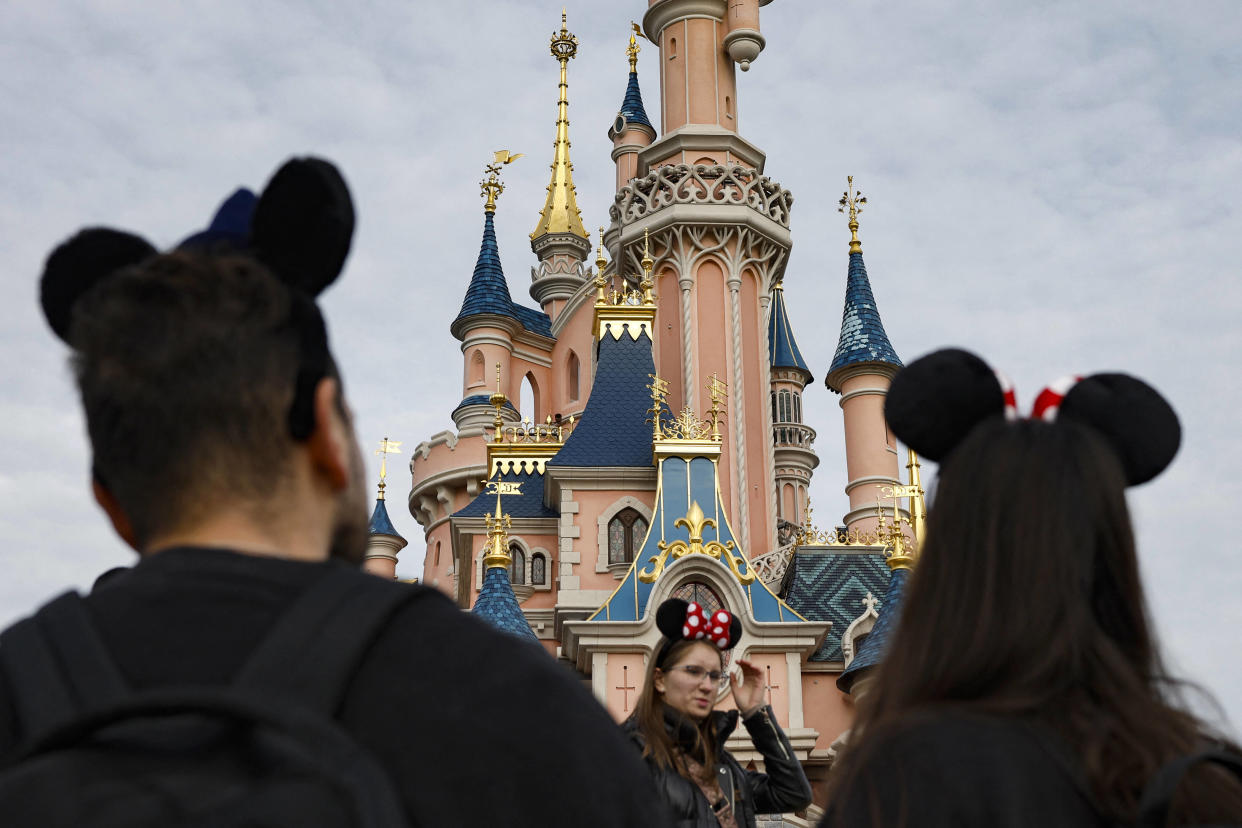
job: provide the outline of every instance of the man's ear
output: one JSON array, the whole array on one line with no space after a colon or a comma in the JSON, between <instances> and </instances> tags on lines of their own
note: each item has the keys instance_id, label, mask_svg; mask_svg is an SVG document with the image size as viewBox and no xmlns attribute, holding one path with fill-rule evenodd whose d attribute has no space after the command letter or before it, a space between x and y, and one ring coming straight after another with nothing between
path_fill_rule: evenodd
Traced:
<instances>
[{"instance_id":1,"label":"man's ear","mask_svg":"<svg viewBox=\"0 0 1242 828\"><path fill-rule=\"evenodd\" d=\"M92 478L92 489L95 500L108 516L115 530L122 540L136 551L141 552L130 520L114 496L97 478Z\"/></svg>"},{"instance_id":2,"label":"man's ear","mask_svg":"<svg viewBox=\"0 0 1242 828\"><path fill-rule=\"evenodd\" d=\"M328 377L319 380L314 393L314 428L305 443L313 469L335 491L345 490L350 484L352 442L348 425L338 405L339 387L336 378Z\"/></svg>"}]
</instances>

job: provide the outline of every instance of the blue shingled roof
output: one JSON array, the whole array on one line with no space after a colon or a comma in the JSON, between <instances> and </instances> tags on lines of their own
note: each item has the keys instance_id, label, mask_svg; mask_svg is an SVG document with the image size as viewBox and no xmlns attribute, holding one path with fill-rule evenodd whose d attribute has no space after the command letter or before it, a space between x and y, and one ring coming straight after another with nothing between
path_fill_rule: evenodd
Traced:
<instances>
[{"instance_id":1,"label":"blue shingled roof","mask_svg":"<svg viewBox=\"0 0 1242 828\"><path fill-rule=\"evenodd\" d=\"M554 466L649 467L653 465L651 425L647 421L650 406L649 375L655 372L652 354L652 341L644 331L636 341L623 331L619 340L605 333L598 347L597 365L592 388L582 418L563 447L549 463Z\"/></svg>"},{"instance_id":2,"label":"blue shingled roof","mask_svg":"<svg viewBox=\"0 0 1242 828\"><path fill-rule=\"evenodd\" d=\"M863 600L869 591L874 596L883 595L888 588L890 575L881 553L865 554L799 549L792 558L785 579L784 599L789 606L809 620L834 622L822 646L809 660L815 662L839 662L844 660L840 638L852 622L865 611Z\"/></svg>"},{"instance_id":3,"label":"blue shingled roof","mask_svg":"<svg viewBox=\"0 0 1242 828\"><path fill-rule=\"evenodd\" d=\"M522 483L520 495L504 495L501 502L503 512L514 518L537 517L558 517L560 512L548 508L544 503L544 478L542 474L534 473L517 474L505 473L494 479ZM496 501L496 495L481 492L469 503L455 513L453 517L480 517L494 512Z\"/></svg>"},{"instance_id":4,"label":"blue shingled roof","mask_svg":"<svg viewBox=\"0 0 1242 828\"><path fill-rule=\"evenodd\" d=\"M538 640L525 618L512 591L508 570L502 567L491 567L486 570L479 596L472 612L503 631L537 644Z\"/></svg>"},{"instance_id":5,"label":"blue shingled roof","mask_svg":"<svg viewBox=\"0 0 1242 828\"><path fill-rule=\"evenodd\" d=\"M872 362L886 363L901 368L902 363L888 339L872 291L861 252L850 254L844 310L839 340L826 383L831 383L832 374L840 369L856 364ZM830 389L839 391L829 384Z\"/></svg>"},{"instance_id":6,"label":"blue shingled roof","mask_svg":"<svg viewBox=\"0 0 1242 828\"><path fill-rule=\"evenodd\" d=\"M370 534L381 534L402 538L393 526L386 510L385 501L382 499L377 499L374 511L371 517L369 529Z\"/></svg>"},{"instance_id":7,"label":"blue shingled roof","mask_svg":"<svg viewBox=\"0 0 1242 828\"><path fill-rule=\"evenodd\" d=\"M629 123L637 123L654 129L645 111L640 90L638 78L636 71L630 71L626 92L620 112Z\"/></svg>"},{"instance_id":8,"label":"blue shingled roof","mask_svg":"<svg viewBox=\"0 0 1242 828\"><path fill-rule=\"evenodd\" d=\"M495 314L515 319L528 331L551 337L551 319L543 312L523 307L512 301L500 261L494 226L493 213L485 211L485 219L481 247L474 271L460 310L454 322L479 314Z\"/></svg>"},{"instance_id":9,"label":"blue shingled roof","mask_svg":"<svg viewBox=\"0 0 1242 828\"><path fill-rule=\"evenodd\" d=\"M809 369L799 350L791 328L783 297L783 289L774 289L769 320L768 338L770 365L774 368L795 368L804 371L808 376L808 383L812 378Z\"/></svg>"},{"instance_id":10,"label":"blue shingled roof","mask_svg":"<svg viewBox=\"0 0 1242 828\"><path fill-rule=\"evenodd\" d=\"M874 626L856 656L837 680L837 687L844 692L850 692L852 685L862 672L881 663L900 616L901 605L909 573L905 568L899 568L892 572L889 585Z\"/></svg>"}]
</instances>

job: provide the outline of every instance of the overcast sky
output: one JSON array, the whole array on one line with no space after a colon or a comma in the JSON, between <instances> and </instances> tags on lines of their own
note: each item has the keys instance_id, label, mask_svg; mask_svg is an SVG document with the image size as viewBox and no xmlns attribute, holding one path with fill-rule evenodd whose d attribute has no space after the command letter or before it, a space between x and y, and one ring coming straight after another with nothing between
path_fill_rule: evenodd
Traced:
<instances>
[{"instance_id":1,"label":"overcast sky","mask_svg":"<svg viewBox=\"0 0 1242 828\"><path fill-rule=\"evenodd\" d=\"M1186 429L1182 451L1168 473L1130 494L1153 613L1172 666L1215 692L1235 723L1242 715L1242 581L1234 516L1242 502L1242 444L1238 436L1242 231L1236 200L1242 189L1242 6L1235 0L1197 0L1188 4L1102 0L941 0L933 2L778 0L762 10L767 49L739 81L739 130L768 153L767 173L795 194L786 296L797 339L817 378L804 400L821 463L811 492L820 524L831 525L846 509L841 416L822 379L838 339L849 233L835 205L849 173L869 200L859 236L889 338L906 361L948 343L975 349L1014 378L1024 408L1041 386L1066 373L1126 370L1147 378L1172 400ZM67 585L87 586L104 569L133 560L88 497L88 452L62 346L46 328L36 302L37 275L50 248L84 224L131 229L166 247L201 226L234 186L257 188L289 154L316 153L337 161L353 188L360 222L347 272L323 299L374 480L379 463L369 452L382 436L404 441L405 456L390 465L389 512L409 541L398 573L420 574L421 531L404 506L410 449L445 427L461 392L460 351L449 333L477 255L482 219L478 182L493 149L528 153L506 170L496 229L513 297L529 305L530 242L546 184L554 134L557 68L546 47L561 5L530 0L451 3L203 0L177 3L10 0L0 6L0 388L0 623L16 618ZM568 19L582 46L570 68L571 134L579 201L587 228L606 224L615 182L606 131L624 96L626 32L645 2L571 4ZM648 112L659 117L655 48L647 45L639 66Z\"/></svg>"}]
</instances>

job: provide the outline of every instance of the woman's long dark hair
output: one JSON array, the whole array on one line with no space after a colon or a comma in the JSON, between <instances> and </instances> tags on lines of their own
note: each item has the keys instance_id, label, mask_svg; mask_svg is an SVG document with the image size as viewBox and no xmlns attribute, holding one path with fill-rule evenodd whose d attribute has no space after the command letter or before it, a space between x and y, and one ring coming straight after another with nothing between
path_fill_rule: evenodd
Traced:
<instances>
[{"instance_id":1,"label":"woman's long dark hair","mask_svg":"<svg viewBox=\"0 0 1242 828\"><path fill-rule=\"evenodd\" d=\"M644 737L643 756L660 768L670 768L684 775L684 767L677 759L677 744L666 726L664 697L654 686L655 670L676 664L682 654L704 641L684 639L670 643L667 638L661 638L648 665L642 688L631 717ZM685 722L695 726L697 737L689 749L690 757L701 765L706 776L714 776L715 759L717 750L716 735L711 715L696 723L688 717L682 717ZM723 667L723 654L717 651ZM663 659L657 658L663 652Z\"/></svg>"},{"instance_id":2,"label":"woman's long dark hair","mask_svg":"<svg viewBox=\"0 0 1242 828\"><path fill-rule=\"evenodd\" d=\"M951 709L1012 716L1041 725L1075 753L1100 811L1114 819L1133 821L1143 785L1165 761L1193 750L1206 733L1199 721L1170 702L1171 682L1162 666L1150 630L1124 491L1125 480L1117 457L1092 430L1066 422L1006 422L998 418L977 427L942 466L922 552L911 577L896 634L859 709L850 745L833 777L832 790L848 790L860 767L868 764L869 734L880 734L914 711ZM1174 822L1242 816L1242 787L1211 767L1189 773L1173 806Z\"/></svg>"}]
</instances>

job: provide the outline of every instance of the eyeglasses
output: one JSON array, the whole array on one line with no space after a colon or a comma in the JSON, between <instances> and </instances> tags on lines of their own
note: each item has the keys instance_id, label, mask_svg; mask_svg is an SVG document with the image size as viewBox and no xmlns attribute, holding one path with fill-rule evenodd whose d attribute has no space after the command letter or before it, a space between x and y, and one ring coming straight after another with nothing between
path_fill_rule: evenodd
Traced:
<instances>
[{"instance_id":1,"label":"eyeglasses","mask_svg":"<svg viewBox=\"0 0 1242 828\"><path fill-rule=\"evenodd\" d=\"M729 675L726 671L708 670L699 665L688 664L674 666L669 670L681 670L691 677L697 682L701 682L704 677L709 678L712 683L716 685L723 686L729 683L730 679Z\"/></svg>"}]
</instances>

